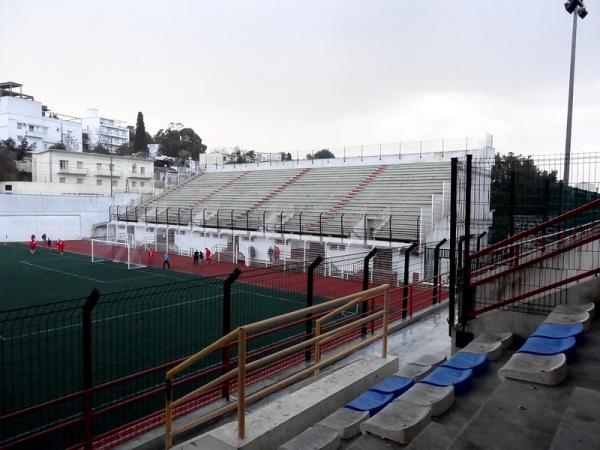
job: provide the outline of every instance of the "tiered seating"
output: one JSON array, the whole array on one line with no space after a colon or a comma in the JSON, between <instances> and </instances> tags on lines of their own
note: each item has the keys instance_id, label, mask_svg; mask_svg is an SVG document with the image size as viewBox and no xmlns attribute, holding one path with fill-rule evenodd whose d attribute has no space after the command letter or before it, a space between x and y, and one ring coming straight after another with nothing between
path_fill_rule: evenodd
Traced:
<instances>
[{"instance_id":1,"label":"tiered seating","mask_svg":"<svg viewBox=\"0 0 600 450\"><path fill-rule=\"evenodd\" d=\"M208 226L216 226L216 210L222 210L219 224L226 227L231 225L231 210L233 210L234 226L246 226L246 211L253 229L264 219L263 214L277 214L282 211L286 214L285 227L288 231L299 231L313 233L319 233L319 215L324 234L339 234L341 230L341 216L344 215L344 235L352 235L352 228L357 226L357 235L363 232L363 220L366 215L369 220L369 235L386 237L390 234L387 219L392 216L392 235L408 239L417 238L417 222L422 207L429 208L432 203L432 195L442 193L444 181L448 181L450 176L449 163L445 162L386 165L243 171L207 172L142 205L150 210L148 220L155 219L154 208L158 208L158 221L164 221L168 207L170 223L176 219L177 210L181 209L180 223L188 223L191 207L199 215L204 208L210 213L203 217Z\"/></svg>"},{"instance_id":2,"label":"tiered seating","mask_svg":"<svg viewBox=\"0 0 600 450\"><path fill-rule=\"evenodd\" d=\"M582 333L589 325L590 319L594 312L595 307L593 303L582 305L558 305L526 341L523 345L499 371L499 377L503 379L507 378L553 386L563 382L567 375L567 362L573 360L575 356L576 346L583 341Z\"/></svg>"}]
</instances>

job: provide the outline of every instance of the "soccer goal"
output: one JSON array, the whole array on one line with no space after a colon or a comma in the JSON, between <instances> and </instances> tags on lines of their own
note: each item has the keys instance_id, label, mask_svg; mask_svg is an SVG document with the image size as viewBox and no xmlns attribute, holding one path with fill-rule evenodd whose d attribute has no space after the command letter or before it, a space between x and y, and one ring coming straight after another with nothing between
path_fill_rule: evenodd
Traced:
<instances>
[{"instance_id":1,"label":"soccer goal","mask_svg":"<svg viewBox=\"0 0 600 450\"><path fill-rule=\"evenodd\" d=\"M128 269L135 269L142 268L147 266L147 254L144 249L132 247L128 242L121 242L91 239L91 262L94 263L107 261L126 264Z\"/></svg>"}]
</instances>

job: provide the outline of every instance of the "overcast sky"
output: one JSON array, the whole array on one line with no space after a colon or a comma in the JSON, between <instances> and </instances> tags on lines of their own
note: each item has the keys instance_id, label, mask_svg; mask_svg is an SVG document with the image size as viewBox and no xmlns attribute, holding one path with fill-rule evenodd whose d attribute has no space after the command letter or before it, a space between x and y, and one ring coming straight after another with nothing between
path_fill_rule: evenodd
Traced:
<instances>
[{"instance_id":1,"label":"overcast sky","mask_svg":"<svg viewBox=\"0 0 600 450\"><path fill-rule=\"evenodd\" d=\"M0 30L0 80L24 83L24 90L58 112L79 116L89 107L99 107L101 114L135 123L136 111L143 110L147 130L153 133L175 121L195 129L209 147L237 145L264 151L294 150L335 146L493 134L497 151L531 153L555 153L564 149L571 25L562 0L509 1L505 0L409 0L271 0L121 1L105 0L101 2L0 0L3 13ZM600 1L587 0L589 16L579 23L573 138L573 150L600 150Z\"/></svg>"}]
</instances>

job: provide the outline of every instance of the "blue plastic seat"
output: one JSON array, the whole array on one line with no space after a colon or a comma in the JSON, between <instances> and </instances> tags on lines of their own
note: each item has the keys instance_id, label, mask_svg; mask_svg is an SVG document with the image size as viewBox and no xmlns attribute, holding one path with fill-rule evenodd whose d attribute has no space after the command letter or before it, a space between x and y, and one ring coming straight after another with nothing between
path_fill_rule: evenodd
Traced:
<instances>
[{"instance_id":1,"label":"blue plastic seat","mask_svg":"<svg viewBox=\"0 0 600 450\"><path fill-rule=\"evenodd\" d=\"M561 339L569 337L575 337L577 345L581 344L583 340L583 324L568 325L550 324L542 323L532 335L532 337L541 337L555 339Z\"/></svg>"},{"instance_id":2,"label":"blue plastic seat","mask_svg":"<svg viewBox=\"0 0 600 450\"><path fill-rule=\"evenodd\" d=\"M455 395L460 395L468 391L472 384L473 372L471 369L461 370L442 366L437 368L420 382L427 384L438 386L454 386Z\"/></svg>"},{"instance_id":3,"label":"blue plastic seat","mask_svg":"<svg viewBox=\"0 0 600 450\"><path fill-rule=\"evenodd\" d=\"M489 362L485 354L476 354L465 352L458 352L445 362L441 367L448 367L454 369L464 370L469 369L473 370L473 374L476 376L481 374L487 369Z\"/></svg>"},{"instance_id":4,"label":"blue plastic seat","mask_svg":"<svg viewBox=\"0 0 600 450\"><path fill-rule=\"evenodd\" d=\"M576 343L575 338L571 337L563 338L556 338L534 337L533 336L528 338L521 348L516 352L527 353L544 356L557 355L555 354L564 353L568 360L572 360L575 356L575 347Z\"/></svg>"},{"instance_id":5,"label":"blue plastic seat","mask_svg":"<svg viewBox=\"0 0 600 450\"><path fill-rule=\"evenodd\" d=\"M396 398L408 390L414 383L413 379L396 376L389 376L368 390L383 394L392 394L394 399Z\"/></svg>"},{"instance_id":6,"label":"blue plastic seat","mask_svg":"<svg viewBox=\"0 0 600 450\"><path fill-rule=\"evenodd\" d=\"M394 398L392 394L383 394L372 391L366 391L351 402L345 405L345 407L356 411L368 411L371 417L389 404Z\"/></svg>"}]
</instances>

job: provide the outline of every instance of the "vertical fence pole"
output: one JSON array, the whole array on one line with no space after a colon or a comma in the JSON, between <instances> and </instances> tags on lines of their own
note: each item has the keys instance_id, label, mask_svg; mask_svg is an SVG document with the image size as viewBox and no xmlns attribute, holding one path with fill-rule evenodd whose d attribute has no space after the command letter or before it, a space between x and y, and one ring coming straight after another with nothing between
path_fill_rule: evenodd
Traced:
<instances>
[{"instance_id":1,"label":"vertical fence pole","mask_svg":"<svg viewBox=\"0 0 600 450\"><path fill-rule=\"evenodd\" d=\"M516 173L512 169L510 180L510 199L509 208L510 219L509 228L509 236L515 235L515 208L516 200L515 183Z\"/></svg>"},{"instance_id":2,"label":"vertical fence pole","mask_svg":"<svg viewBox=\"0 0 600 450\"><path fill-rule=\"evenodd\" d=\"M246 231L249 231L250 230L249 223L249 210L247 210L246 213Z\"/></svg>"},{"instance_id":3,"label":"vertical fence pole","mask_svg":"<svg viewBox=\"0 0 600 450\"><path fill-rule=\"evenodd\" d=\"M377 253L377 248L373 248L365 257L363 261L363 278L362 287L363 291L369 289L369 283L370 275L369 271L370 261ZM365 301L361 303L362 310L361 308L362 317L366 317L368 313L368 303ZM367 328L366 324L361 327L361 336L366 336L367 332ZM370 302L371 304L371 313L375 312L374 311L373 297ZM374 331L374 322L371 322L371 328L372 334Z\"/></svg>"},{"instance_id":4,"label":"vertical fence pole","mask_svg":"<svg viewBox=\"0 0 600 450\"><path fill-rule=\"evenodd\" d=\"M302 211L300 211L299 216L299 235L302 236Z\"/></svg>"},{"instance_id":5,"label":"vertical fence pole","mask_svg":"<svg viewBox=\"0 0 600 450\"><path fill-rule=\"evenodd\" d=\"M231 286L241 274L241 270L239 268L235 268L230 274L224 282L223 289L223 305L222 328L222 336L226 336L231 330ZM223 374L227 373L230 369L230 346L228 345L222 349L222 358ZM222 391L222 397L229 401L230 389L230 384L229 379L223 382Z\"/></svg>"},{"instance_id":6,"label":"vertical fence pole","mask_svg":"<svg viewBox=\"0 0 600 450\"><path fill-rule=\"evenodd\" d=\"M485 231L483 232L477 236L477 250L478 252L481 248L481 239L487 235L487 231Z\"/></svg>"},{"instance_id":7,"label":"vertical fence pole","mask_svg":"<svg viewBox=\"0 0 600 450\"><path fill-rule=\"evenodd\" d=\"M93 289L87 299L83 307L82 312L83 350L83 375L84 423L84 446L85 450L91 450L93 437L92 416L93 409L92 398L93 375L92 358L92 323L91 316L93 310L100 298L100 294L97 289Z\"/></svg>"},{"instance_id":8,"label":"vertical fence pole","mask_svg":"<svg viewBox=\"0 0 600 450\"><path fill-rule=\"evenodd\" d=\"M190 208L190 214L189 218L190 230L193 231L193 208Z\"/></svg>"},{"instance_id":9,"label":"vertical fence pole","mask_svg":"<svg viewBox=\"0 0 600 450\"><path fill-rule=\"evenodd\" d=\"M450 236L449 259L449 314L448 318L449 334L451 337L454 326L455 314L455 299L456 277L456 237L457 215L457 190L458 162L457 158L451 158L451 178L450 201Z\"/></svg>"},{"instance_id":10,"label":"vertical fence pole","mask_svg":"<svg viewBox=\"0 0 600 450\"><path fill-rule=\"evenodd\" d=\"M319 233L322 238L323 233L322 232L322 213L323 215L322 211L319 215Z\"/></svg>"},{"instance_id":11,"label":"vertical fence pole","mask_svg":"<svg viewBox=\"0 0 600 450\"><path fill-rule=\"evenodd\" d=\"M306 306L307 308L313 306L314 282L314 270L320 265L323 259L319 254L315 259L308 267L307 276L307 283ZM313 318L312 320L313 313L306 314L306 324L305 339L307 340L311 338L312 336ZM311 357L311 352L309 348L305 352L305 361L310 361Z\"/></svg>"},{"instance_id":12,"label":"vertical fence pole","mask_svg":"<svg viewBox=\"0 0 600 450\"><path fill-rule=\"evenodd\" d=\"M145 207L144 209L144 213L146 224L148 221L147 213L148 207Z\"/></svg>"},{"instance_id":13,"label":"vertical fence pole","mask_svg":"<svg viewBox=\"0 0 600 450\"><path fill-rule=\"evenodd\" d=\"M447 242L447 238L443 238L435 247L434 252L434 274L432 296L432 304L438 303L438 287L439 279L438 281L439 273L439 255L441 246Z\"/></svg>"},{"instance_id":14,"label":"vertical fence pole","mask_svg":"<svg viewBox=\"0 0 600 450\"><path fill-rule=\"evenodd\" d=\"M205 231L206 225L206 215L205 217L206 208L204 208L202 213L203 221L203 228Z\"/></svg>"},{"instance_id":15,"label":"vertical fence pole","mask_svg":"<svg viewBox=\"0 0 600 450\"><path fill-rule=\"evenodd\" d=\"M340 228L341 234L341 235L342 240L344 236L344 226L343 221L344 213L342 213L340 219L340 224L341 230Z\"/></svg>"},{"instance_id":16,"label":"vertical fence pole","mask_svg":"<svg viewBox=\"0 0 600 450\"><path fill-rule=\"evenodd\" d=\"M220 222L219 217L220 209L217 209L216 217L217 225L217 230L221 229L220 228Z\"/></svg>"},{"instance_id":17,"label":"vertical fence pole","mask_svg":"<svg viewBox=\"0 0 600 450\"><path fill-rule=\"evenodd\" d=\"M464 243L465 241L464 249L463 264L462 303L461 322L464 327L468 320L468 316L472 308L472 292L470 278L471 267L470 266L470 244L471 198L472 176L472 155L467 155L466 168L465 199L464 222Z\"/></svg>"},{"instance_id":18,"label":"vertical fence pole","mask_svg":"<svg viewBox=\"0 0 600 450\"><path fill-rule=\"evenodd\" d=\"M413 250L419 243L415 242L405 249L404 271L403 292L402 313L402 317L404 320L407 316L408 300L409 288L408 290L409 278L409 268L410 254Z\"/></svg>"},{"instance_id":19,"label":"vertical fence pole","mask_svg":"<svg viewBox=\"0 0 600 450\"><path fill-rule=\"evenodd\" d=\"M237 405L238 425L238 439L244 439L245 435L245 397L246 375L246 331L244 327L240 327L238 335L238 401Z\"/></svg>"},{"instance_id":20,"label":"vertical fence pole","mask_svg":"<svg viewBox=\"0 0 600 450\"><path fill-rule=\"evenodd\" d=\"M156 207L155 210L155 223L158 224L158 207Z\"/></svg>"},{"instance_id":21,"label":"vertical fence pole","mask_svg":"<svg viewBox=\"0 0 600 450\"><path fill-rule=\"evenodd\" d=\"M389 220L389 242L392 242L392 215L390 215Z\"/></svg>"},{"instance_id":22,"label":"vertical fence pole","mask_svg":"<svg viewBox=\"0 0 600 450\"><path fill-rule=\"evenodd\" d=\"M168 226L169 222L169 207L167 207L166 210L166 223Z\"/></svg>"}]
</instances>

